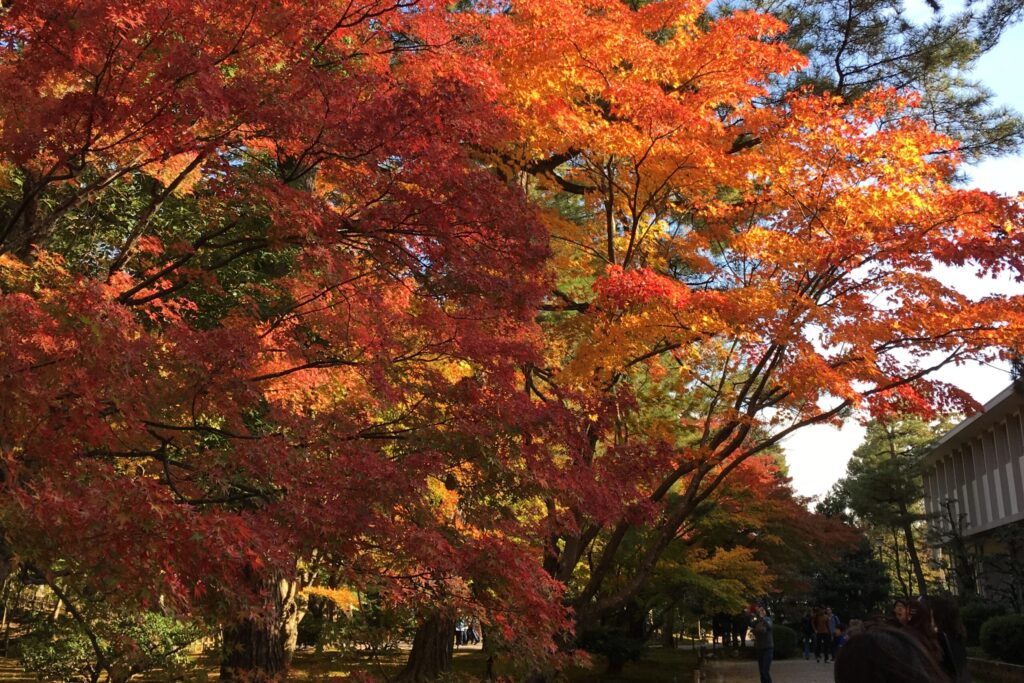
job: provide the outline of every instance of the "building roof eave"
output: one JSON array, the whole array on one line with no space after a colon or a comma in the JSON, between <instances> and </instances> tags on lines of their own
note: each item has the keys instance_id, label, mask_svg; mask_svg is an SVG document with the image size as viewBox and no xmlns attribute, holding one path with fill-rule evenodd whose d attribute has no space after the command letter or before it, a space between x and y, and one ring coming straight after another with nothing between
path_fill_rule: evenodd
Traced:
<instances>
[{"instance_id":1,"label":"building roof eave","mask_svg":"<svg viewBox=\"0 0 1024 683\"><path fill-rule=\"evenodd\" d=\"M980 411L960 422L946 433L934 446L924 460L925 466L929 466L940 459L957 444L971 437L976 432L1007 414L1020 402L1019 395L1015 391L1014 385L1011 384L983 405ZM1018 397L1018 401L1011 400L1014 396Z\"/></svg>"}]
</instances>

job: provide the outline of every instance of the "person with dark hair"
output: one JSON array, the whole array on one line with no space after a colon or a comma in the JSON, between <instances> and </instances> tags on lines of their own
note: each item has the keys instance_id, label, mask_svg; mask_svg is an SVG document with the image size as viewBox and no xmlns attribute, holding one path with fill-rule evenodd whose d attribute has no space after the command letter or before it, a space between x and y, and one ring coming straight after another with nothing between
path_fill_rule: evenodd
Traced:
<instances>
[{"instance_id":1,"label":"person with dark hair","mask_svg":"<svg viewBox=\"0 0 1024 683\"><path fill-rule=\"evenodd\" d=\"M905 627L907 631L918 639L921 644L935 660L941 662L942 654L932 616L931 610L926 602L922 600L912 601L909 607L910 618Z\"/></svg>"},{"instance_id":2,"label":"person with dark hair","mask_svg":"<svg viewBox=\"0 0 1024 683\"><path fill-rule=\"evenodd\" d=\"M762 606L757 606L754 617L751 623L751 630L754 640L754 647L759 669L760 683L772 683L770 668L774 656L773 624L772 620L767 614L766 609Z\"/></svg>"},{"instance_id":3,"label":"person with dark hair","mask_svg":"<svg viewBox=\"0 0 1024 683\"><path fill-rule=\"evenodd\" d=\"M835 683L953 683L920 642L908 630L888 625L876 625L851 631L849 639L839 651L835 663Z\"/></svg>"},{"instance_id":4,"label":"person with dark hair","mask_svg":"<svg viewBox=\"0 0 1024 683\"><path fill-rule=\"evenodd\" d=\"M812 624L812 614L808 611L804 616L801 622L801 637L803 648L804 659L809 661L811 650L813 649L815 641L815 636Z\"/></svg>"},{"instance_id":5,"label":"person with dark hair","mask_svg":"<svg viewBox=\"0 0 1024 683\"><path fill-rule=\"evenodd\" d=\"M826 607L825 613L828 619L829 636L830 644L830 652L834 661L836 650L838 646L837 641L842 625L842 623L838 615L834 614L831 607Z\"/></svg>"},{"instance_id":6,"label":"person with dark hair","mask_svg":"<svg viewBox=\"0 0 1024 683\"><path fill-rule=\"evenodd\" d=\"M751 619L750 613L745 609L732 617L731 624L731 634L733 647L738 649L745 647L745 642Z\"/></svg>"},{"instance_id":7,"label":"person with dark hair","mask_svg":"<svg viewBox=\"0 0 1024 683\"><path fill-rule=\"evenodd\" d=\"M890 625L899 626L905 626L909 620L910 614L908 606L910 601L905 598L896 598L893 602L892 615L889 621Z\"/></svg>"},{"instance_id":8,"label":"person with dark hair","mask_svg":"<svg viewBox=\"0 0 1024 683\"><path fill-rule=\"evenodd\" d=\"M942 666L956 683L971 683L971 677L967 664L966 641L966 629L961 619L958 605L953 598L946 596L941 596L930 599L931 608L940 646L942 651Z\"/></svg>"},{"instance_id":9,"label":"person with dark hair","mask_svg":"<svg viewBox=\"0 0 1024 683\"><path fill-rule=\"evenodd\" d=\"M730 644L731 620L730 615L724 612L718 612L713 615L712 620L712 633L713 637L712 644L712 649L714 649L717 642L721 640L723 649L728 648Z\"/></svg>"}]
</instances>

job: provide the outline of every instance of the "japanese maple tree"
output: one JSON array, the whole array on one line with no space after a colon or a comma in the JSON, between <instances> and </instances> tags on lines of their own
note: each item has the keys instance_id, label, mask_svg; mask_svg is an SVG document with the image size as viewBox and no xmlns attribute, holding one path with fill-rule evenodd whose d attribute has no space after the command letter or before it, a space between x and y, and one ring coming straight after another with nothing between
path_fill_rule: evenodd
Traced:
<instances>
[{"instance_id":1,"label":"japanese maple tree","mask_svg":"<svg viewBox=\"0 0 1024 683\"><path fill-rule=\"evenodd\" d=\"M524 402L515 369L537 358L533 312L543 289L544 232L525 195L474 162L467 149L507 144L507 129L472 70L459 64L460 16L428 2L122 2L21 2L2 11L0 84L9 94L0 105L0 381L6 401L0 412L0 525L5 553L63 595L90 594L118 605L154 606L224 625L224 677L273 678L285 672L297 622L300 564L314 554L336 559L350 586L373 585L407 601L433 589L433 575L487 575L490 604L533 599L544 628L531 630L540 649L564 620L557 589L518 541L493 523L456 542L440 533L433 485L473 456L475 443L499 434L492 418ZM98 670L112 666L97 646ZM514 618L505 627L529 634Z\"/></svg>"},{"instance_id":2,"label":"japanese maple tree","mask_svg":"<svg viewBox=\"0 0 1024 683\"><path fill-rule=\"evenodd\" d=\"M956 142L934 132L915 114L915 95L880 89L850 104L825 94L794 92L779 103L767 97L772 75L800 67L803 59L776 40L784 27L769 16L740 12L709 22L702 2L593 2L564 7L562 3L513 3L514 11L495 19L493 63L507 88L503 99L520 113L522 143L480 154L501 174L525 179L543 207L551 236L556 284L542 309L547 351L544 364L526 368L527 392L559 416L531 465L548 483L546 568L569 585L578 623L589 624L621 608L640 590L665 550L701 504L748 459L804 426L841 419L873 398L897 394L922 409L975 407L967 394L929 378L933 369L968 359L988 359L1021 342L1021 297L994 295L973 301L934 274L936 264L962 266L982 276L1008 271L1022 277L1018 202L956 184ZM630 578L607 581L627 552L640 554ZM648 529L641 551L623 541L636 528ZM653 422L648 403L672 404Z\"/></svg>"}]
</instances>

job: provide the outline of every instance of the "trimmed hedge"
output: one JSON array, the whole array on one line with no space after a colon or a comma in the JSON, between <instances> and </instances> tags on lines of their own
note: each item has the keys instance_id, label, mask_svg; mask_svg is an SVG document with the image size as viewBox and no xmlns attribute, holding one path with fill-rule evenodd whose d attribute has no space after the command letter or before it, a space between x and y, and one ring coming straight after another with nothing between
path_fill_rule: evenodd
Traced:
<instances>
[{"instance_id":1,"label":"trimmed hedge","mask_svg":"<svg viewBox=\"0 0 1024 683\"><path fill-rule=\"evenodd\" d=\"M1008 614L1005 606L998 603L988 602L980 599L976 599L965 603L961 607L961 617L967 633L967 645L976 645L980 644L980 633L982 625L991 618Z\"/></svg>"},{"instance_id":2,"label":"trimmed hedge","mask_svg":"<svg viewBox=\"0 0 1024 683\"><path fill-rule=\"evenodd\" d=\"M1024 664L1024 615L1017 615L996 616L982 624L980 638L982 647L988 655L1004 661L1019 664Z\"/></svg>"},{"instance_id":3,"label":"trimmed hedge","mask_svg":"<svg viewBox=\"0 0 1024 683\"><path fill-rule=\"evenodd\" d=\"M792 628L782 625L778 625L773 627L772 631L774 643L774 651L773 655L774 659L787 659L795 656L801 651L798 633Z\"/></svg>"}]
</instances>

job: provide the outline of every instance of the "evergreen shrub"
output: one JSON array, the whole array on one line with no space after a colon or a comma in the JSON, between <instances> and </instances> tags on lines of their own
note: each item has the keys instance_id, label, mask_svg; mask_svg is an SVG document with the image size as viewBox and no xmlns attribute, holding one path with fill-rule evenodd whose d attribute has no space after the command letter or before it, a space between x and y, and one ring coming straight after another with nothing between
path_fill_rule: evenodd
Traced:
<instances>
[{"instance_id":1,"label":"evergreen shrub","mask_svg":"<svg viewBox=\"0 0 1024 683\"><path fill-rule=\"evenodd\" d=\"M1024 664L1024 615L1017 614L992 617L982 625L980 637L983 650L990 656L1005 661L1017 664Z\"/></svg>"},{"instance_id":2,"label":"evergreen shrub","mask_svg":"<svg viewBox=\"0 0 1024 683\"><path fill-rule=\"evenodd\" d=\"M800 650L800 646L798 633L792 628L782 625L775 625L773 629L774 651L773 655L774 659L787 659L796 656Z\"/></svg>"},{"instance_id":3,"label":"evergreen shrub","mask_svg":"<svg viewBox=\"0 0 1024 683\"><path fill-rule=\"evenodd\" d=\"M982 625L993 617L1005 615L1007 611L1006 607L998 603L978 599L963 603L961 609L961 617L967 633L967 645L978 645Z\"/></svg>"}]
</instances>

